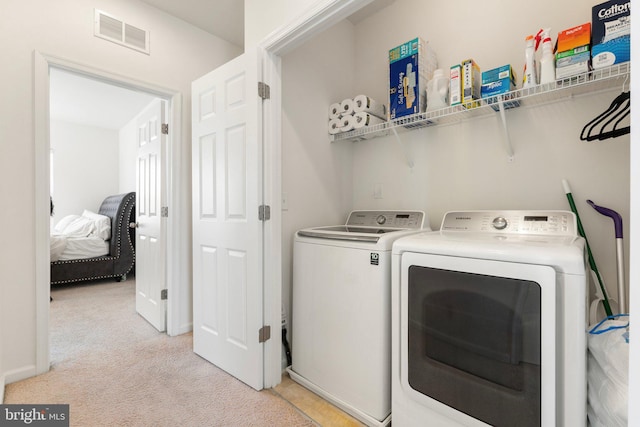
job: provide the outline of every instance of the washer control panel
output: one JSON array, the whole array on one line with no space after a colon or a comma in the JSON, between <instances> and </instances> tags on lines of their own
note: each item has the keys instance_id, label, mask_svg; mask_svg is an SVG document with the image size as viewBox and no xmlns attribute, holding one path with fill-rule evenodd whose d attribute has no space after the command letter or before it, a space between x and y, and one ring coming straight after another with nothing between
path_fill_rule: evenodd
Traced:
<instances>
[{"instance_id":1,"label":"washer control panel","mask_svg":"<svg viewBox=\"0 0 640 427\"><path fill-rule=\"evenodd\" d=\"M445 213L441 227L441 231L457 231L499 233L528 234L559 235L577 236L577 226L575 215L568 211L459 211Z\"/></svg>"},{"instance_id":2,"label":"washer control panel","mask_svg":"<svg viewBox=\"0 0 640 427\"><path fill-rule=\"evenodd\" d=\"M422 211L380 211L365 210L361 211L352 211L347 220L346 226L363 226L392 228L403 229L423 229L425 220L425 213Z\"/></svg>"}]
</instances>

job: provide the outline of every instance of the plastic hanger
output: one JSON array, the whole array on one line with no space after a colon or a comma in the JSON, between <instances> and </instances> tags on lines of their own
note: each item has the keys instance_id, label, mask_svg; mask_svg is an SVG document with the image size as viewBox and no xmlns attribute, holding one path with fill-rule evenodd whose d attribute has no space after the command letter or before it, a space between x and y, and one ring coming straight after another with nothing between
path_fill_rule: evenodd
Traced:
<instances>
[{"instance_id":1,"label":"plastic hanger","mask_svg":"<svg viewBox=\"0 0 640 427\"><path fill-rule=\"evenodd\" d=\"M624 115L614 125L614 131L610 131L615 133L615 126L617 126L622 118L626 117L626 111L628 111L630 104L630 92L621 92L611 103L609 107L605 111L589 122L583 127L580 137L581 140L586 141L591 141L597 139L605 139L599 137L606 135L602 131L606 125L610 124L617 117L621 114ZM609 119L601 129L601 131L594 135L591 134L598 125L608 119Z\"/></svg>"},{"instance_id":2,"label":"plastic hanger","mask_svg":"<svg viewBox=\"0 0 640 427\"><path fill-rule=\"evenodd\" d=\"M625 134L630 133L630 126L623 127L618 129L617 127L623 119L625 119L630 113L630 99L628 104L623 111L617 114L606 123L603 127L599 135L597 135L597 139L601 140L613 137L617 137ZM602 132L608 124L615 120L619 116L621 117L615 122L612 131Z\"/></svg>"}]
</instances>

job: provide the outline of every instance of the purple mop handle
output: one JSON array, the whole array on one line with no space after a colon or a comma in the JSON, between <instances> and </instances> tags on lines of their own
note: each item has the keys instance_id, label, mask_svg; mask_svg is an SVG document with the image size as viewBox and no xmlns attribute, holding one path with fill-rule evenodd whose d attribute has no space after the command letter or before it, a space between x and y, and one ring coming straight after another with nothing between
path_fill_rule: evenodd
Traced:
<instances>
[{"instance_id":1,"label":"purple mop handle","mask_svg":"<svg viewBox=\"0 0 640 427\"><path fill-rule=\"evenodd\" d=\"M587 200L587 203L591 206L598 212L603 215L608 216L614 221L615 233L615 237L620 239L623 238L623 229L622 218L620 214L615 211L611 209L599 206L590 200Z\"/></svg>"}]
</instances>

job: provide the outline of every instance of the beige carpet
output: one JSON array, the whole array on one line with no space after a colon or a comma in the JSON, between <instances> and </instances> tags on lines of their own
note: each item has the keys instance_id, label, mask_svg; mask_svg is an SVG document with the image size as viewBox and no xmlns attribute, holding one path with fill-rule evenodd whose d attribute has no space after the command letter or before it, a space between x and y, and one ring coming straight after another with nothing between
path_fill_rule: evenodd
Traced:
<instances>
[{"instance_id":1,"label":"beige carpet","mask_svg":"<svg viewBox=\"0 0 640 427\"><path fill-rule=\"evenodd\" d=\"M52 291L50 330L51 342L51 371L45 374L6 386L4 403L52 404L57 403L70 404L71 426L314 426L312 422L271 390L256 391L193 353L191 333L172 338L160 333L135 313L135 281L130 279L120 283L105 282L96 284L57 288Z\"/></svg>"}]
</instances>

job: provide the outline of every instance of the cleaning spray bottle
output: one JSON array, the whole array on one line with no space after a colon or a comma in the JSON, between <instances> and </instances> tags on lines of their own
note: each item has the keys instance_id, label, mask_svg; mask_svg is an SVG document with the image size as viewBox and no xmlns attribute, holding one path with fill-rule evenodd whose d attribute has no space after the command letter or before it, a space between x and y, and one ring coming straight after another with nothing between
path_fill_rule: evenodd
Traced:
<instances>
[{"instance_id":1,"label":"cleaning spray bottle","mask_svg":"<svg viewBox=\"0 0 640 427\"><path fill-rule=\"evenodd\" d=\"M523 76L523 88L527 88L535 86L537 83L536 69L535 52L535 39L533 35L528 35L525 40L526 41L525 56L525 64Z\"/></svg>"},{"instance_id":2,"label":"cleaning spray bottle","mask_svg":"<svg viewBox=\"0 0 640 427\"><path fill-rule=\"evenodd\" d=\"M555 58L553 52L553 48L551 39L549 35L551 29L544 29L542 33L542 50L540 62L540 84L551 83L556 80L555 71Z\"/></svg>"}]
</instances>

